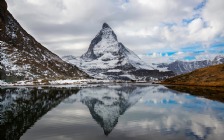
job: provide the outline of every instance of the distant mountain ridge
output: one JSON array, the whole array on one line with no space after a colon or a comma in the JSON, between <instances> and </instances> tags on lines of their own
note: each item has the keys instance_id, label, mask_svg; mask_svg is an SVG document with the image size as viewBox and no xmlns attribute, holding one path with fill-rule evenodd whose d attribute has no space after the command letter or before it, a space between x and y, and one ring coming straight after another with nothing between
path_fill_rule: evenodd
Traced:
<instances>
[{"instance_id":1,"label":"distant mountain ridge","mask_svg":"<svg viewBox=\"0 0 224 140\"><path fill-rule=\"evenodd\" d=\"M38 42L30 35L26 32L14 18L7 9L7 4L5 0L1 0L0 3L0 57L0 80L12 81L28 79L45 78L72 78L76 79L83 78L88 78L89 76L85 73L80 70L75 66L63 61L60 57L53 53L43 46Z\"/></svg>"},{"instance_id":2,"label":"distant mountain ridge","mask_svg":"<svg viewBox=\"0 0 224 140\"><path fill-rule=\"evenodd\" d=\"M76 58L72 56L66 56L62 57L64 60L77 66L93 77L101 79L122 80L146 80L159 79L170 76L175 75L169 71L165 72L161 72L148 65L144 62L132 51L125 47L122 43L118 42L117 36L108 24L104 23L100 31L92 41L86 53L83 54L80 58Z\"/></svg>"},{"instance_id":3,"label":"distant mountain ridge","mask_svg":"<svg viewBox=\"0 0 224 140\"><path fill-rule=\"evenodd\" d=\"M167 64L168 63L156 64L157 66L157 68L161 68L165 69L166 68L168 70L172 71L177 75L188 73L194 71L194 70L210 66L220 64L224 64L224 55L219 55L217 56L212 60L193 61L189 62L181 61L177 61Z\"/></svg>"}]
</instances>

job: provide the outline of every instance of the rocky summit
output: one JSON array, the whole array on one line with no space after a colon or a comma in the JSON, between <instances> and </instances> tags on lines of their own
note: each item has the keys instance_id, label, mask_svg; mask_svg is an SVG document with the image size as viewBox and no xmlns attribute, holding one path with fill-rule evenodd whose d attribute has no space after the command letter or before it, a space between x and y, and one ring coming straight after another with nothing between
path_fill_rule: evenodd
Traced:
<instances>
[{"instance_id":1,"label":"rocky summit","mask_svg":"<svg viewBox=\"0 0 224 140\"><path fill-rule=\"evenodd\" d=\"M73 64L77 66L93 77L101 79L118 80L144 80L148 81L157 79L161 79L174 75L171 71L162 72L155 69L141 60L134 52L127 48L121 43L119 42L116 35L110 26L106 23L104 23L100 31L91 42L91 43L86 53L83 54L80 58L76 58L72 56L64 56L63 58L64 60Z\"/></svg>"},{"instance_id":2,"label":"rocky summit","mask_svg":"<svg viewBox=\"0 0 224 140\"><path fill-rule=\"evenodd\" d=\"M86 73L81 71L75 66L68 63L64 61L58 56L47 49L34 39L31 35L26 32L14 18L7 9L7 5L5 0L1 0L0 3L0 59L0 80L8 81L12 81L28 79L45 78L57 79L58 78L72 78L77 79L90 77Z\"/></svg>"}]
</instances>

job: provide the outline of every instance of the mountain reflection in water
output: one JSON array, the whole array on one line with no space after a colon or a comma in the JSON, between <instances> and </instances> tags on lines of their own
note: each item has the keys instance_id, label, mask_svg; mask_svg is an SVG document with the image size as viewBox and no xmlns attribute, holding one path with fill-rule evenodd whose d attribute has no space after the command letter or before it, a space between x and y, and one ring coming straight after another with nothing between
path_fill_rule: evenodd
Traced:
<instances>
[{"instance_id":1,"label":"mountain reflection in water","mask_svg":"<svg viewBox=\"0 0 224 140\"><path fill-rule=\"evenodd\" d=\"M63 89L48 89L26 88L19 88L17 89L1 89L0 100L0 136L1 140L18 140L26 131L28 129L40 118L53 108L57 106L60 102L66 98L67 98L72 94L77 93L77 89L73 90Z\"/></svg>"},{"instance_id":2,"label":"mountain reflection in water","mask_svg":"<svg viewBox=\"0 0 224 140\"><path fill-rule=\"evenodd\" d=\"M155 139L159 140L174 139L196 139L221 140L224 136L224 105L223 103L202 98L187 94L186 89L183 93L163 86L137 85L112 85L112 86L88 88L76 89L78 88L29 88L1 89L0 100L0 135L1 139L10 140L18 139L25 140L46 139L50 140L73 139L94 139L98 140L103 139ZM104 133L107 137L103 136L102 129Z\"/></svg>"},{"instance_id":3,"label":"mountain reflection in water","mask_svg":"<svg viewBox=\"0 0 224 140\"><path fill-rule=\"evenodd\" d=\"M105 135L107 135L111 132L118 122L119 117L124 114L127 109L137 103L139 99L143 96L143 93L138 90L140 88L134 87L113 87L108 88L89 88L81 90L78 94L72 96L67 100L73 100L77 102L81 102L87 106L94 120L103 128Z\"/></svg>"}]
</instances>

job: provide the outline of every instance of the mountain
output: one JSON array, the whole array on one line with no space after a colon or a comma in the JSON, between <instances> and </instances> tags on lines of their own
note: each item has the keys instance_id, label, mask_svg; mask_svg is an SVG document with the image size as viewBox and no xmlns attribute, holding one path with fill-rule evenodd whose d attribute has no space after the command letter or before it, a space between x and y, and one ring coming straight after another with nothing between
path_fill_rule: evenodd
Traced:
<instances>
[{"instance_id":1,"label":"mountain","mask_svg":"<svg viewBox=\"0 0 224 140\"><path fill-rule=\"evenodd\" d=\"M220 64L224 64L224 55L221 55L217 56L213 59L212 64L215 65Z\"/></svg>"},{"instance_id":2,"label":"mountain","mask_svg":"<svg viewBox=\"0 0 224 140\"><path fill-rule=\"evenodd\" d=\"M118 42L117 36L108 24L104 23L100 31L92 41L86 53L85 53L79 58L75 58L71 56L67 56L63 57L64 60L73 64L77 66L93 77L101 79L124 80L145 80L160 79L166 77L172 76L174 74L169 71L165 72L161 72L148 65L141 60L134 52L125 47L122 43Z\"/></svg>"},{"instance_id":3,"label":"mountain","mask_svg":"<svg viewBox=\"0 0 224 140\"><path fill-rule=\"evenodd\" d=\"M12 81L28 79L45 78L75 78L73 79L82 78L86 78L90 76L80 70L75 66L63 61L60 57L53 53L43 46L38 42L30 35L26 32L14 18L7 9L7 4L5 0L1 0L0 3L0 57L0 63L1 61L0 68L0 80Z\"/></svg>"},{"instance_id":4,"label":"mountain","mask_svg":"<svg viewBox=\"0 0 224 140\"><path fill-rule=\"evenodd\" d=\"M165 70L165 68L172 71L177 75L178 75L191 72L194 70L205 67L212 65L212 62L210 60L196 61L189 62L181 61L178 60L169 64L160 64L156 67L160 68L164 68Z\"/></svg>"},{"instance_id":5,"label":"mountain","mask_svg":"<svg viewBox=\"0 0 224 140\"><path fill-rule=\"evenodd\" d=\"M224 56L221 55L217 56L212 60L193 61L192 62L176 61L169 64L164 63L160 64L153 64L157 66L157 69L166 69L172 71L177 75L188 73L194 71L194 70L210 66L220 64L224 64Z\"/></svg>"},{"instance_id":6,"label":"mountain","mask_svg":"<svg viewBox=\"0 0 224 140\"><path fill-rule=\"evenodd\" d=\"M165 84L182 85L188 85L205 86L224 86L224 64L220 64L218 65L211 66L204 68L198 69L190 73L189 73L182 75L177 76L166 80L163 82L161 83Z\"/></svg>"}]
</instances>

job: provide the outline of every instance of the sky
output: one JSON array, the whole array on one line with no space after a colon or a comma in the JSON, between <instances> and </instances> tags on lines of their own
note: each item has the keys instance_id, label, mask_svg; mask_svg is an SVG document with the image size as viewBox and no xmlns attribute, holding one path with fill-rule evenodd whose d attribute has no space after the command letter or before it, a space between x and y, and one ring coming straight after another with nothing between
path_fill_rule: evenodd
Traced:
<instances>
[{"instance_id":1,"label":"sky","mask_svg":"<svg viewBox=\"0 0 224 140\"><path fill-rule=\"evenodd\" d=\"M87 51L91 41L100 30L104 22L108 23L117 35L118 41L123 43L126 47L132 50L141 58L145 61L152 63L169 62L177 60L192 61L196 60L211 59L218 55L224 55L224 0L6 0L8 4L8 9L27 32L31 34L34 38L47 48L60 56L69 55L80 56Z\"/></svg>"}]
</instances>

